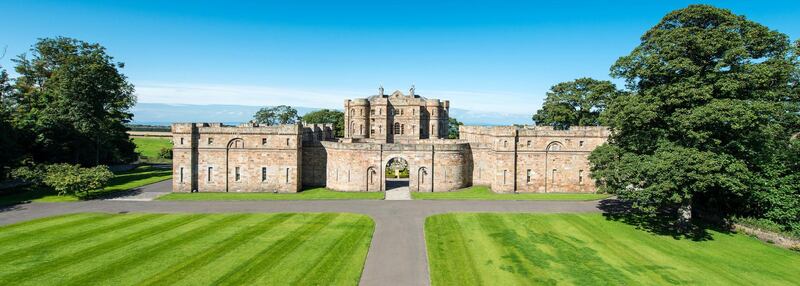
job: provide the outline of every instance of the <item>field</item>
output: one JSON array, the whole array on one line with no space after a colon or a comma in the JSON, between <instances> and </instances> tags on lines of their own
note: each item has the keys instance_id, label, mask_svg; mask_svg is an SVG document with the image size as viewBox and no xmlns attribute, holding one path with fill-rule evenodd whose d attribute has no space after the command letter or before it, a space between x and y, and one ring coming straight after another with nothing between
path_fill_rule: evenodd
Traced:
<instances>
[{"instance_id":1,"label":"field","mask_svg":"<svg viewBox=\"0 0 800 286\"><path fill-rule=\"evenodd\" d=\"M127 190L170 179L172 175L172 169L161 169L150 166L140 166L136 168L128 171L114 173L115 175L103 190L91 193L85 199L89 199L115 192ZM61 202L78 201L80 198L68 195L60 196L54 193L43 190L26 189L19 192L0 196L0 205L14 204L27 201L44 202Z\"/></svg>"},{"instance_id":2,"label":"field","mask_svg":"<svg viewBox=\"0 0 800 286\"><path fill-rule=\"evenodd\" d=\"M449 192L437 192L433 193L427 192L411 192L412 198L418 200L544 200L551 201L562 200L581 201L600 200L608 197L608 195L602 194L580 193L530 193L508 194L501 194L492 192L487 186L475 186L461 190Z\"/></svg>"},{"instance_id":3,"label":"field","mask_svg":"<svg viewBox=\"0 0 800 286\"><path fill-rule=\"evenodd\" d=\"M711 240L697 241L652 234L619 222L608 221L600 214L444 214L426 218L425 229L432 285L542 285L560 284L575 285L664 285L683 284L706 285L800 285L800 254L769 245L745 235L711 232Z\"/></svg>"},{"instance_id":4,"label":"field","mask_svg":"<svg viewBox=\"0 0 800 286\"><path fill-rule=\"evenodd\" d=\"M172 193L159 197L158 200L179 201L226 201L249 200L379 200L384 198L384 192L340 192L334 191L324 188L315 188L296 193L213 193L209 192L189 193Z\"/></svg>"},{"instance_id":5,"label":"field","mask_svg":"<svg viewBox=\"0 0 800 286\"><path fill-rule=\"evenodd\" d=\"M36 220L0 228L0 285L278 285L318 284L335 285L356 285L359 280L374 228L374 222L364 215L330 213L312 214L107 214L85 213Z\"/></svg>"},{"instance_id":6,"label":"field","mask_svg":"<svg viewBox=\"0 0 800 286\"><path fill-rule=\"evenodd\" d=\"M169 163L172 161L170 159L166 159L158 158L159 151L163 148L171 148L172 146L171 140L169 138L153 137L134 137L132 139L136 146L135 151L139 153L141 161L147 163Z\"/></svg>"}]
</instances>

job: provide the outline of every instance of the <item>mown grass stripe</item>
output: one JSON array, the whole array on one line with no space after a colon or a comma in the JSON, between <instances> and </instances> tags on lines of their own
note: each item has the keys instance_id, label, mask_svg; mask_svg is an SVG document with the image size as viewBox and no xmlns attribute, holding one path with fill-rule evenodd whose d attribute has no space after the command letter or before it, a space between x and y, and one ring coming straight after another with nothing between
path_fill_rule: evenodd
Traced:
<instances>
[{"instance_id":1,"label":"mown grass stripe","mask_svg":"<svg viewBox=\"0 0 800 286\"><path fill-rule=\"evenodd\" d=\"M484 234L483 236L486 238L488 243L492 243L493 248L500 252L506 253L500 257L509 257L507 258L524 256L526 254L520 252L516 247L512 248L506 243L502 243L498 244L492 237L504 231L510 231L515 232L514 228L508 225L501 215L493 214L475 214L474 221L477 221L479 227ZM520 285L528 284L532 282L531 280L523 275L514 275L514 281ZM532 273L528 273L532 276L542 274L541 272L545 272L547 270L539 268L541 269L532 269ZM547 263L547 261L542 261L539 263ZM532 265L535 266L541 266L539 265Z\"/></svg>"},{"instance_id":2,"label":"mown grass stripe","mask_svg":"<svg viewBox=\"0 0 800 286\"><path fill-rule=\"evenodd\" d=\"M150 214L131 218L123 216L124 220L105 226L100 225L90 229L69 235L57 237L53 239L44 241L36 244L12 250L4 253L0 253L0 265L8 263L28 255L30 253L52 248L69 246L80 242L101 233L110 232L122 229L136 225L157 217L164 216L163 214ZM117 216L110 216L107 218L121 218Z\"/></svg>"},{"instance_id":3,"label":"mown grass stripe","mask_svg":"<svg viewBox=\"0 0 800 286\"><path fill-rule=\"evenodd\" d=\"M249 216L248 214L238 214L236 215L229 215L203 226L198 227L148 247L142 251L123 256L71 279L64 285L90 285L92 281L102 281L106 279L117 275L128 270L125 265L134 265L139 261L154 257L169 249L173 248L177 244L190 242L213 234L218 231L227 227L234 227L235 223Z\"/></svg>"},{"instance_id":4,"label":"mown grass stripe","mask_svg":"<svg viewBox=\"0 0 800 286\"><path fill-rule=\"evenodd\" d=\"M223 239L226 243L219 244L209 249L205 250L199 255L191 259L185 260L178 264L168 266L165 270L150 277L146 280L138 284L143 285L172 285L190 275L194 269L198 269L216 260L223 255L232 251L259 236L279 226L294 216L296 214L278 214L263 221L244 232L239 232L227 238Z\"/></svg>"},{"instance_id":5,"label":"mown grass stripe","mask_svg":"<svg viewBox=\"0 0 800 286\"><path fill-rule=\"evenodd\" d=\"M93 214L89 216L72 215L64 217L69 217L78 218L75 220L68 220L62 223L57 223L39 228L27 229L21 229L15 228L11 229L5 228L0 229L0 233L7 234L5 237L0 236L0 246L10 241L18 240L20 236L45 236L57 231L83 225L89 222L100 222L114 217L109 215L102 216L99 214ZM45 220L37 220L35 224L13 225L16 226L34 226L37 224L41 224L51 221Z\"/></svg>"},{"instance_id":6,"label":"mown grass stripe","mask_svg":"<svg viewBox=\"0 0 800 286\"><path fill-rule=\"evenodd\" d=\"M315 219L285 236L270 246L264 249L246 261L240 264L217 280L212 284L219 285L249 285L253 280L257 278L261 271L268 269L276 264L291 253L303 243L307 240L307 237L319 232L338 216L338 214L326 214L318 214Z\"/></svg>"},{"instance_id":7,"label":"mown grass stripe","mask_svg":"<svg viewBox=\"0 0 800 286\"><path fill-rule=\"evenodd\" d=\"M3 277L0 277L0 285L7 283L12 283L33 275L40 269L59 269L61 265L70 265L78 262L86 257L92 257L101 255L118 246L135 242L143 238L169 231L175 228L195 221L201 219L205 215L192 215L187 217L181 216L174 216L168 221L127 235L119 239L114 239L101 243L80 251L48 261L34 267L31 267L18 272L13 272Z\"/></svg>"},{"instance_id":8,"label":"mown grass stripe","mask_svg":"<svg viewBox=\"0 0 800 286\"><path fill-rule=\"evenodd\" d=\"M357 259L356 254L357 245L365 242L370 236L375 227L361 227L361 221L367 220L367 225L373 225L372 221L367 218L361 218L355 222L343 222L358 227L354 227L340 236L336 237L336 243L324 251L324 256L318 260L304 276L299 280L290 283L296 285L312 285L317 284L332 283L335 277L334 273L343 269L345 264L350 263L353 259ZM352 282L357 284L361 277L360 272ZM346 254L341 257L340 254Z\"/></svg>"}]
</instances>

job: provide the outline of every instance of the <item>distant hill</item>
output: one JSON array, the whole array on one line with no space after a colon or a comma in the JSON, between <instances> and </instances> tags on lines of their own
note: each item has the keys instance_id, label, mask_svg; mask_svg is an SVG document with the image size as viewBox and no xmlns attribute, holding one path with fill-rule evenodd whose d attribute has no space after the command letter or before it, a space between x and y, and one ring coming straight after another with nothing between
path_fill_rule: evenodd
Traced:
<instances>
[{"instance_id":1,"label":"distant hill","mask_svg":"<svg viewBox=\"0 0 800 286\"><path fill-rule=\"evenodd\" d=\"M139 103L132 109L134 116L132 124L155 125L168 125L174 122L222 122L228 124L237 124L251 120L254 113L262 107L258 106L232 105L201 105L179 104L145 103ZM467 125L495 125L532 124L529 114L518 114L498 112L485 112L451 108L451 115ZM300 115L321 109L312 107L295 107Z\"/></svg>"}]
</instances>

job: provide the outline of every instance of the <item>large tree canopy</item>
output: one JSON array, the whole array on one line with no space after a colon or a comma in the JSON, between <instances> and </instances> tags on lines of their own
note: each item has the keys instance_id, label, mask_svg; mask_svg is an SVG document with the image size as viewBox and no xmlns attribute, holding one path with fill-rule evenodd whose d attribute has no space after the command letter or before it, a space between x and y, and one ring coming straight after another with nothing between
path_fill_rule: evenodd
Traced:
<instances>
[{"instance_id":1,"label":"large tree canopy","mask_svg":"<svg viewBox=\"0 0 800 286\"><path fill-rule=\"evenodd\" d=\"M272 107L267 107L263 108L256 112L254 116L254 120L256 123L268 125L268 126L282 124L292 124L296 123L298 119L297 110L290 106L282 105Z\"/></svg>"},{"instance_id":2,"label":"large tree canopy","mask_svg":"<svg viewBox=\"0 0 800 286\"><path fill-rule=\"evenodd\" d=\"M40 39L31 50L30 56L23 54L13 61L17 64L15 69L19 76L15 82L15 91L13 95L14 123L18 129L26 131L26 145L37 162L70 162L88 165L125 161L135 158L134 146L127 136L125 124L133 117L129 110L135 103L134 88L119 70L125 66L115 61L102 46L64 37Z\"/></svg>"},{"instance_id":3,"label":"large tree canopy","mask_svg":"<svg viewBox=\"0 0 800 286\"><path fill-rule=\"evenodd\" d=\"M619 195L622 200L632 202L636 208L650 214L669 210L678 219L690 209L696 214L733 215L761 215L788 226L800 222L797 210L800 206L800 184L796 178L800 170L796 161L798 147L788 139L800 127L800 99L796 89L798 61L797 52L785 35L726 10L704 5L693 5L670 13L642 36L640 45L628 55L620 58L611 69L613 76L625 79L630 92L613 97L601 118L614 131L609 143L596 149L590 157L593 175L602 189ZM795 175L793 184L785 179Z\"/></svg>"},{"instance_id":4,"label":"large tree canopy","mask_svg":"<svg viewBox=\"0 0 800 286\"><path fill-rule=\"evenodd\" d=\"M327 124L333 124L335 131L335 137L342 137L344 134L344 113L337 110L322 109L316 111L310 112L302 116L302 121L306 123Z\"/></svg>"},{"instance_id":5,"label":"large tree canopy","mask_svg":"<svg viewBox=\"0 0 800 286\"><path fill-rule=\"evenodd\" d=\"M541 109L536 112L532 117L533 121L538 125L548 125L553 126L557 129L567 129L571 126L595 126L600 125L599 115L605 109L607 100L614 96L617 92L615 85L609 81L602 81L589 78L580 78L573 81L559 83L551 87L550 91L547 93L545 101Z\"/></svg>"}]
</instances>

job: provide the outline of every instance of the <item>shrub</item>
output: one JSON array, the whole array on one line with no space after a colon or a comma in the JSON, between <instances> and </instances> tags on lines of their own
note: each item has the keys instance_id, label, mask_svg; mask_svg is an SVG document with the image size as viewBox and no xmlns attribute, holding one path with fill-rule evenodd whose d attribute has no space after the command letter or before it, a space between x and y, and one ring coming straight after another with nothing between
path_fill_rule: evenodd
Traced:
<instances>
[{"instance_id":1,"label":"shrub","mask_svg":"<svg viewBox=\"0 0 800 286\"><path fill-rule=\"evenodd\" d=\"M46 185L50 187L60 195L71 195L82 196L87 194L91 191L98 190L104 187L113 176L113 174L107 167L102 165L90 168L82 168L78 165L62 164L46 165L46 172L42 181Z\"/></svg>"},{"instance_id":2,"label":"shrub","mask_svg":"<svg viewBox=\"0 0 800 286\"><path fill-rule=\"evenodd\" d=\"M34 186L38 186L42 185L46 170L43 165L27 165L16 168L12 171L11 175L13 178L21 180Z\"/></svg>"},{"instance_id":3,"label":"shrub","mask_svg":"<svg viewBox=\"0 0 800 286\"><path fill-rule=\"evenodd\" d=\"M172 148L167 147L163 147L159 150L158 157L158 158L165 159L172 159L173 153Z\"/></svg>"}]
</instances>

